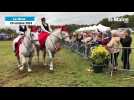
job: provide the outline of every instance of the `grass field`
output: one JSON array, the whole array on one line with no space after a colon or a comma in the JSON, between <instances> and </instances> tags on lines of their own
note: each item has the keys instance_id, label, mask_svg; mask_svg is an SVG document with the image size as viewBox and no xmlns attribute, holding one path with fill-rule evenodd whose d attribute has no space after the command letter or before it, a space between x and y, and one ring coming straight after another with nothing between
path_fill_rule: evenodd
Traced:
<instances>
[{"instance_id":1,"label":"grass field","mask_svg":"<svg viewBox=\"0 0 134 100\"><path fill-rule=\"evenodd\" d=\"M88 72L87 70L90 66L89 67L89 62L78 55L74 53L67 49L61 49L56 55L54 61L55 69L54 73L50 73L47 67L42 66L42 63L38 64L37 65L36 57L34 57L32 67L33 67L33 71L32 73L24 72L19 72L16 65L16 59L13 52L12 51L11 41L0 41L0 86L3 87L29 87L76 87L113 87L134 86L134 71L128 73L126 72L118 72L113 75L113 77L110 77L110 74L103 73L97 74L92 72ZM134 49L130 59L132 61L134 61ZM131 68L134 69L134 62L131 62ZM134 41L132 45L134 48ZM134 40L134 35L133 38Z\"/></svg>"}]
</instances>

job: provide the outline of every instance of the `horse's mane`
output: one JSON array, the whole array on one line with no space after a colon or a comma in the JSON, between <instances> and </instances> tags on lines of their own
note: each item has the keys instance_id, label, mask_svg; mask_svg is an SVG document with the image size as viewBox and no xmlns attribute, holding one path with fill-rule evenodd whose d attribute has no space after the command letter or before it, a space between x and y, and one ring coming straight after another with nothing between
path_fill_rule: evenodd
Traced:
<instances>
[{"instance_id":1,"label":"horse's mane","mask_svg":"<svg viewBox=\"0 0 134 100\"><path fill-rule=\"evenodd\" d=\"M53 30L52 34L56 34L60 32L61 30L61 28L57 28Z\"/></svg>"}]
</instances>

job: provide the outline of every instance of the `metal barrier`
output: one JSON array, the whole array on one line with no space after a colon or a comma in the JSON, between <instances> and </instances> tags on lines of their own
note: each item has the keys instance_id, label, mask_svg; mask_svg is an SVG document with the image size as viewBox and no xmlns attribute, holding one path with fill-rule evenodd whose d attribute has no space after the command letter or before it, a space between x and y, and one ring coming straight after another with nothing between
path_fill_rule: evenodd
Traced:
<instances>
[{"instance_id":1,"label":"metal barrier","mask_svg":"<svg viewBox=\"0 0 134 100\"><path fill-rule=\"evenodd\" d=\"M118 70L123 71L129 72L130 71L134 71L134 47L122 47L118 48L113 48L116 49L120 49L119 56L118 54L117 61L117 65L118 63L117 68ZM111 70L110 72L112 77L113 73L114 67L116 65L115 62L116 64L115 60L115 56L113 52L111 55L112 56L111 59L110 63L111 65L110 64Z\"/></svg>"},{"instance_id":2,"label":"metal barrier","mask_svg":"<svg viewBox=\"0 0 134 100\"><path fill-rule=\"evenodd\" d=\"M71 49L74 53L75 52L85 58L88 59L90 50L91 47L95 45L95 44L92 43L92 42L87 45L87 44L80 42L74 41L76 42L72 42L70 43L68 42L64 42L64 47Z\"/></svg>"},{"instance_id":3,"label":"metal barrier","mask_svg":"<svg viewBox=\"0 0 134 100\"><path fill-rule=\"evenodd\" d=\"M130 47L132 48L128 47L121 47L119 48L113 48L116 49L120 49L119 56L118 54L117 62L118 64L117 69L121 71L134 71L134 47ZM97 44L92 43L88 45L86 45L83 43L74 42L70 43L69 42L65 42L64 45L64 47L71 49L72 51L78 54L87 59L88 59L88 58L90 54L90 48L96 45ZM127 63L129 59L130 65L130 69L128 70L123 68L124 64L122 59L121 60L122 56L122 52L124 52L124 50L127 50L125 51L126 55L124 56L127 56L123 59L127 61L123 61L126 63ZM109 61L109 67L111 75L111 77L113 73L113 69L115 64L114 60L115 58L114 59L114 54L112 54L113 58L112 56L111 59L113 61ZM130 57L128 58L127 54L129 53L126 52L127 51L128 51L128 49L130 49L131 49Z\"/></svg>"}]
</instances>

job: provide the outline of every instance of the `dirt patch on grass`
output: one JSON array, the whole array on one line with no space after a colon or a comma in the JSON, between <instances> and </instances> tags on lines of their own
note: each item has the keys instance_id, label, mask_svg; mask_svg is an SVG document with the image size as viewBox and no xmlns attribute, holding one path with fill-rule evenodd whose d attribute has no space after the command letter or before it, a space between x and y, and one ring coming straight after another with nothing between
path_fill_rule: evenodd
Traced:
<instances>
[{"instance_id":1,"label":"dirt patch on grass","mask_svg":"<svg viewBox=\"0 0 134 100\"><path fill-rule=\"evenodd\" d=\"M0 79L0 87L4 86L4 85L9 83L10 82L15 80L19 80L24 78L29 74L27 73L21 72L17 70L15 71L15 70L11 72L14 72L14 74L10 76L5 77L2 79Z\"/></svg>"},{"instance_id":2,"label":"dirt patch on grass","mask_svg":"<svg viewBox=\"0 0 134 100\"><path fill-rule=\"evenodd\" d=\"M32 72L30 73L28 73L26 67L25 70L21 72L21 70L20 72L18 68L15 68L11 70L6 73L7 76L3 77L5 76L1 77L0 82L0 87L3 87L7 84L11 82L16 80L20 80L26 78L26 77L35 73L38 75L38 73L42 72L45 73L45 72L49 73L49 66L44 66L41 62L40 64L34 63L33 62L32 68ZM57 60L55 60L54 64L55 62L54 66L55 64L58 65L56 64L61 64L63 63Z\"/></svg>"}]
</instances>

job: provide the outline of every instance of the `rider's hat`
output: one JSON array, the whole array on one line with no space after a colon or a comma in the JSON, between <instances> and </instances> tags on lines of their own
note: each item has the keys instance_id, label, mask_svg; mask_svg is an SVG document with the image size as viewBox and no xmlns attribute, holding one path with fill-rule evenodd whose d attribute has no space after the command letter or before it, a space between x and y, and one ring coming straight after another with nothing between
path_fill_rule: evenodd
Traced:
<instances>
[{"instance_id":1,"label":"rider's hat","mask_svg":"<svg viewBox=\"0 0 134 100\"><path fill-rule=\"evenodd\" d=\"M42 17L41 20L42 21L46 20L46 18L44 17Z\"/></svg>"}]
</instances>

